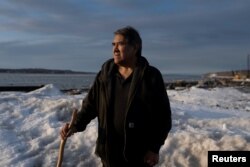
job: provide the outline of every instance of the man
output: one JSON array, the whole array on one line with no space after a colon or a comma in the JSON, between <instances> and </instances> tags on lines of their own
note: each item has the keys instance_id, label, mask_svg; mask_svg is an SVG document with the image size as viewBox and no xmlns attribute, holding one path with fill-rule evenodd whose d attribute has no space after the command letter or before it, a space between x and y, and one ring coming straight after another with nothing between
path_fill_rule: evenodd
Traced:
<instances>
[{"instance_id":1,"label":"man","mask_svg":"<svg viewBox=\"0 0 250 167\"><path fill-rule=\"evenodd\" d=\"M171 128L171 111L169 101L161 74L157 69L149 65L146 59L141 56L142 45L142 41L138 32L133 27L126 27L117 30L114 34L113 44L113 58L104 63L101 70L97 75L93 85L85 99L83 101L81 109L77 115L77 119L74 125L74 132L78 132L83 131L91 120L97 117L98 121L98 136L96 148L96 153L101 159L104 167L128 167L135 166L140 167L153 166L157 164L159 160L159 151L165 140ZM67 123L61 131L61 137L66 138L72 134L67 134L69 130Z\"/></svg>"}]
</instances>

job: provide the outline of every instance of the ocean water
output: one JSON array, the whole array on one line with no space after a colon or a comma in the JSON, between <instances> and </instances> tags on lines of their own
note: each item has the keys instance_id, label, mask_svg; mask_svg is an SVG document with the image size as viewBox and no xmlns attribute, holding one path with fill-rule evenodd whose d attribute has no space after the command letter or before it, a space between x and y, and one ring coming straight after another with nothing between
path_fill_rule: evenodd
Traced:
<instances>
[{"instance_id":1,"label":"ocean water","mask_svg":"<svg viewBox=\"0 0 250 167\"><path fill-rule=\"evenodd\" d=\"M203 77L203 75L193 74L163 74L162 77L163 75L164 82L173 82L178 80L193 81L197 81L202 79Z\"/></svg>"},{"instance_id":2,"label":"ocean water","mask_svg":"<svg viewBox=\"0 0 250 167\"><path fill-rule=\"evenodd\" d=\"M94 81L96 74L23 74L13 73L0 73L0 86L38 86L43 85L52 84L59 88L60 89L74 89L89 88L92 84ZM165 82L172 82L176 80L198 80L202 77L201 76L195 75L188 75L164 74L163 78Z\"/></svg>"},{"instance_id":3,"label":"ocean water","mask_svg":"<svg viewBox=\"0 0 250 167\"><path fill-rule=\"evenodd\" d=\"M0 86L38 86L43 85L52 84L59 88L60 89L72 89L89 88L93 82L96 75L94 74L16 74L0 73Z\"/></svg>"}]
</instances>

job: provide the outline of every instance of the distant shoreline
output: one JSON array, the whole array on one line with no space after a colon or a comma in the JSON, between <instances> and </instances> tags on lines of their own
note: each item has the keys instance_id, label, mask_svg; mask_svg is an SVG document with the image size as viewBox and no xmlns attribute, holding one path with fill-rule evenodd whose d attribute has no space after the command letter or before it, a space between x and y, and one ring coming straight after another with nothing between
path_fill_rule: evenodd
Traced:
<instances>
[{"instance_id":1,"label":"distant shoreline","mask_svg":"<svg viewBox=\"0 0 250 167\"><path fill-rule=\"evenodd\" d=\"M53 84L57 85L59 89L65 92L71 91L75 93L77 90L77 93L87 91L92 83L97 73L91 72L83 72L68 70L46 69L35 68L17 69L0 69L0 74L3 74L1 79L2 83L0 81L0 92L5 91L23 91L28 92L42 87L47 84ZM248 73L245 69L245 71L224 72L208 73L204 75L190 75L180 74L163 74L164 83L167 90L181 90L195 86L199 88L204 88L206 89L218 87L244 87L250 90L250 80L246 77Z\"/></svg>"},{"instance_id":2,"label":"distant shoreline","mask_svg":"<svg viewBox=\"0 0 250 167\"><path fill-rule=\"evenodd\" d=\"M50 69L35 68L31 68L15 69L10 69L0 68L0 73L7 73L16 74L14 73L23 74L96 74L93 72L84 72L78 71L66 70Z\"/></svg>"}]
</instances>

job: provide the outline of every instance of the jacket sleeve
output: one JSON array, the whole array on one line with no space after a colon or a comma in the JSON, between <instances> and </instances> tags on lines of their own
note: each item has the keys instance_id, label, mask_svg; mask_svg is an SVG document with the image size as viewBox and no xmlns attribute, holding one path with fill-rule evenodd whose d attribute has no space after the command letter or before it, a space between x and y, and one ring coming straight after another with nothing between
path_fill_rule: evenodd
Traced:
<instances>
[{"instance_id":1,"label":"jacket sleeve","mask_svg":"<svg viewBox=\"0 0 250 167\"><path fill-rule=\"evenodd\" d=\"M98 73L95 79L94 83L90 89L87 96L84 98L82 103L81 110L78 112L76 121L74 125L77 131L77 132L84 131L91 120L95 118L97 115L97 104L98 96L99 81L98 76L99 78L100 73Z\"/></svg>"},{"instance_id":2,"label":"jacket sleeve","mask_svg":"<svg viewBox=\"0 0 250 167\"><path fill-rule=\"evenodd\" d=\"M154 75L153 84L153 86L154 92L152 100L154 106L154 110L152 114L153 122L152 120L152 125L150 130L152 135L150 140L149 147L150 151L152 151L156 153L159 153L160 148L164 143L172 126L171 111L169 99L166 90L163 79L161 74L157 69Z\"/></svg>"}]
</instances>

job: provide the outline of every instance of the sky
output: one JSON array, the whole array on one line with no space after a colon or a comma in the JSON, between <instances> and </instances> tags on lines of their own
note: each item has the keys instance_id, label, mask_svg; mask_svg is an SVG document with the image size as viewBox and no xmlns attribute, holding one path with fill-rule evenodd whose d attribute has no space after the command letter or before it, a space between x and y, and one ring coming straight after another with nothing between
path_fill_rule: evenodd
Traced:
<instances>
[{"instance_id":1,"label":"sky","mask_svg":"<svg viewBox=\"0 0 250 167\"><path fill-rule=\"evenodd\" d=\"M31 68L68 69L77 71L98 72L103 64L107 59L112 58L112 44L115 30L129 25L137 29L140 33L143 43L143 48L142 55L147 58L150 64L156 67L164 74L203 74L209 72L238 70L247 68L247 57L250 53L250 0L244 0L136 0L51 0L0 0L0 68Z\"/></svg>"}]
</instances>

